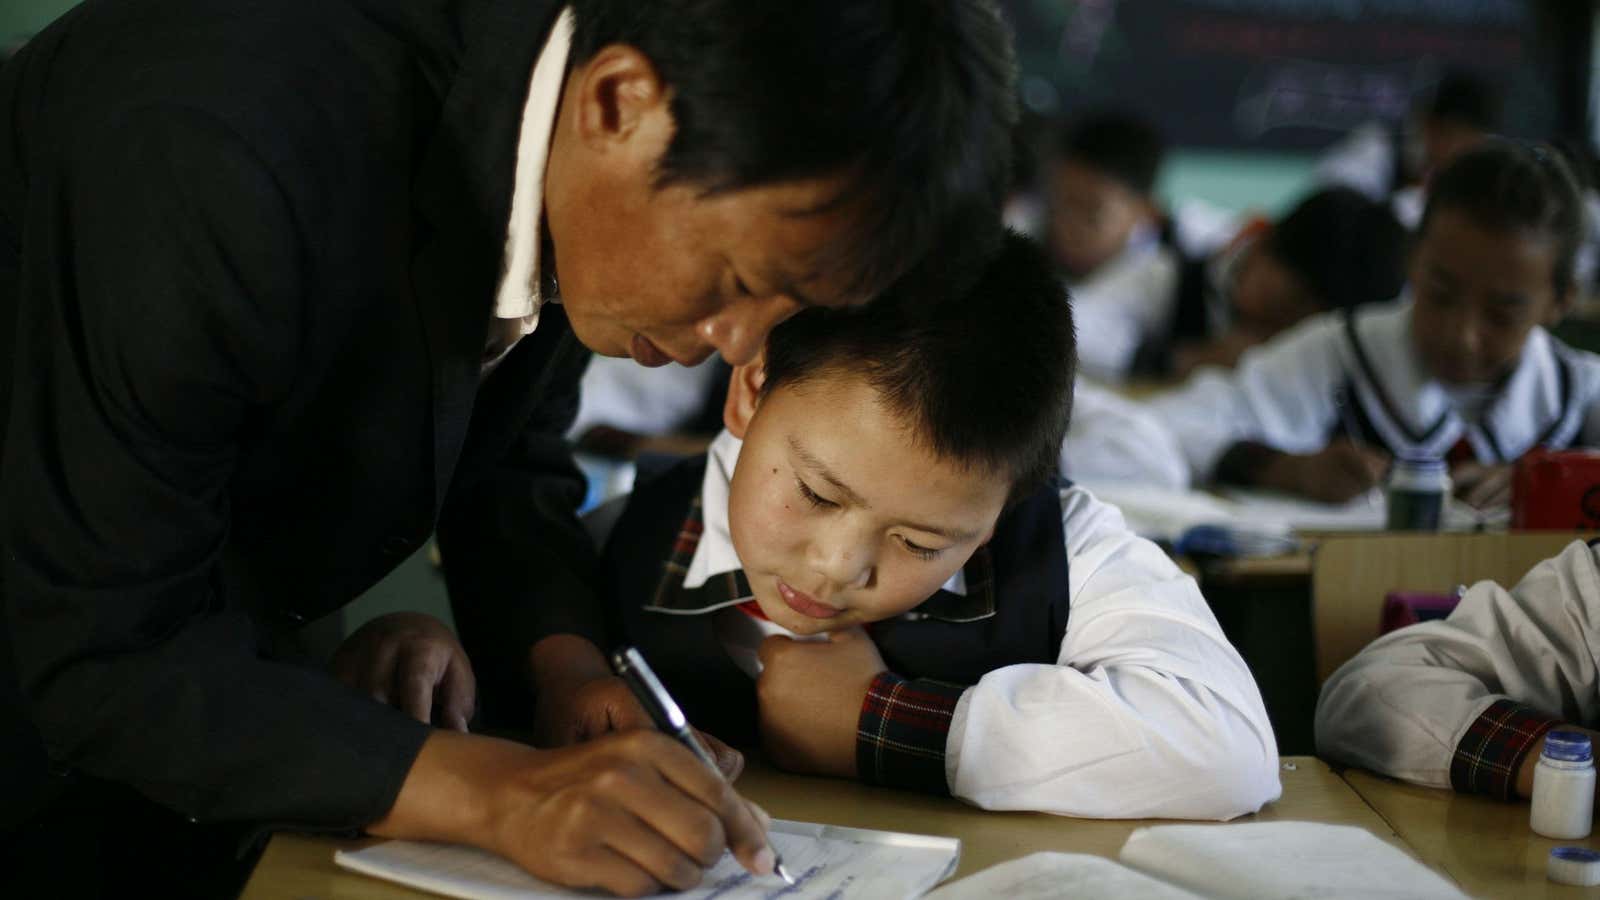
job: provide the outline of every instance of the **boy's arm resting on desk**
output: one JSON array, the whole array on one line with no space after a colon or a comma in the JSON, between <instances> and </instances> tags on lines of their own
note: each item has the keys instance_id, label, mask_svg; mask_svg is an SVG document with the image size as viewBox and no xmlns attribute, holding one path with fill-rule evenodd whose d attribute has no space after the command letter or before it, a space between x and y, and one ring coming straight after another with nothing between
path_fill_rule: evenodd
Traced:
<instances>
[{"instance_id":1,"label":"boy's arm resting on desk","mask_svg":"<svg viewBox=\"0 0 1600 900\"><path fill-rule=\"evenodd\" d=\"M1129 533L1118 512L1078 488L1062 492L1073 605L1057 665L1014 665L991 672L970 689L880 676L862 712L862 754L879 759L877 777L932 789L941 770L949 793L985 808L1037 810L1089 817L1164 817L1224 819L1251 812L1280 794L1275 740L1258 691L1245 664L1225 638L1194 583L1153 544Z\"/></svg>"},{"instance_id":2,"label":"boy's arm resting on desk","mask_svg":"<svg viewBox=\"0 0 1600 900\"><path fill-rule=\"evenodd\" d=\"M1600 644L1600 564L1595 550L1576 542L1559 555L1536 566L1510 591L1488 581L1473 585L1448 619L1413 625L1379 639L1337 670L1323 687L1315 716L1318 753L1419 784L1507 798L1525 796L1544 733L1562 721L1593 726L1600 711L1597 696L1596 646Z\"/></svg>"},{"instance_id":3,"label":"boy's arm resting on desk","mask_svg":"<svg viewBox=\"0 0 1600 900\"><path fill-rule=\"evenodd\" d=\"M1214 480L1221 484L1266 488L1329 503L1342 503L1359 496L1381 482L1390 462L1388 455L1381 450L1346 440L1338 440L1315 453L1292 454L1252 441L1242 441L1233 445L1225 452L1216 465Z\"/></svg>"},{"instance_id":4,"label":"boy's arm resting on desk","mask_svg":"<svg viewBox=\"0 0 1600 900\"><path fill-rule=\"evenodd\" d=\"M40 196L58 197L60 221L73 223L69 253L42 243L19 284L18 373L0 488L0 574L22 701L56 765L133 787L150 798L198 821L268 820L334 828L360 827L390 807L427 727L348 690L324 674L260 658L258 628L246 614L228 606L217 576L232 517L228 492L242 432L288 388L297 373L302 263L292 213L276 179L232 133L196 112L156 112L78 146L57 164L74 174L69 183L39 184Z\"/></svg>"}]
</instances>

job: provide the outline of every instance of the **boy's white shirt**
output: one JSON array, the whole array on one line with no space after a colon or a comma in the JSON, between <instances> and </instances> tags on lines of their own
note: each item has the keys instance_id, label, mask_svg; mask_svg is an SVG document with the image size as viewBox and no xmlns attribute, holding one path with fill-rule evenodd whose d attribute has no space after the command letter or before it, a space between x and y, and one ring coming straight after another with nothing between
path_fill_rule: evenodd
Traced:
<instances>
[{"instance_id":1,"label":"boy's white shirt","mask_svg":"<svg viewBox=\"0 0 1600 900\"><path fill-rule=\"evenodd\" d=\"M1119 512L1079 487L1061 491L1072 609L1056 665L1017 664L990 672L960 697L947 739L946 776L953 795L984 808L1037 810L1085 817L1226 819L1255 811L1281 794L1275 738L1252 674L1222 632L1195 583L1156 546L1128 531ZM684 583L692 589L714 575L742 568L729 534L728 491L742 442L724 430L711 444L702 492L703 531ZM752 655L761 638L786 631L768 622L752 628L743 612L722 609L718 632L733 659L753 675ZM964 594L965 582L960 572L944 587Z\"/></svg>"},{"instance_id":2,"label":"boy's white shirt","mask_svg":"<svg viewBox=\"0 0 1600 900\"><path fill-rule=\"evenodd\" d=\"M1557 556L1538 564L1510 591L1490 581L1472 585L1448 619L1412 625L1380 638L1338 669L1323 686L1316 713L1317 753L1419 784L1449 788L1452 758L1467 729L1495 701L1506 698L1580 725L1593 725L1600 717L1600 551L1576 540Z\"/></svg>"},{"instance_id":3,"label":"boy's white shirt","mask_svg":"<svg viewBox=\"0 0 1600 900\"><path fill-rule=\"evenodd\" d=\"M1080 369L1089 376L1108 383L1119 383L1126 377L1139 348L1148 338L1169 328L1176 299L1179 265L1175 255L1161 243L1155 229L1147 225L1133 233L1123 251L1086 278L1069 285L1077 331Z\"/></svg>"},{"instance_id":4,"label":"boy's white shirt","mask_svg":"<svg viewBox=\"0 0 1600 900\"><path fill-rule=\"evenodd\" d=\"M1151 401L1152 410L1176 434L1197 483L1209 481L1222 454L1237 441L1257 441L1292 454L1321 451L1342 414L1335 396L1346 380L1354 380L1358 401L1370 420L1397 445L1413 446L1417 452L1442 457L1464 436L1484 460L1492 458L1484 431L1457 415L1424 442L1413 442L1392 421L1376 398L1380 389L1395 405L1403 425L1420 435L1455 407L1451 392L1427 374L1412 347L1410 300L1365 307L1356 313L1356 329L1379 384L1369 380L1351 351L1341 313L1327 313L1311 318L1269 342L1246 352L1233 371L1206 367L1183 386ZM1526 452L1562 413L1567 414L1559 433L1584 446L1600 443L1600 356L1563 346L1538 327L1531 331L1515 369L1486 410L1481 424L1492 433L1510 461ZM1558 354L1571 363L1571 404L1563 409Z\"/></svg>"}]
</instances>

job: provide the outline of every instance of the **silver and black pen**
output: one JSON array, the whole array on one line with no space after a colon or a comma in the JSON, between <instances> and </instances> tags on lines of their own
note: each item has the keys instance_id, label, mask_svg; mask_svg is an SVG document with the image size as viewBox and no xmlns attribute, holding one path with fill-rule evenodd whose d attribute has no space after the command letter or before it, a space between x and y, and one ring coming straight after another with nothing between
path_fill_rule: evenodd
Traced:
<instances>
[{"instance_id":1,"label":"silver and black pen","mask_svg":"<svg viewBox=\"0 0 1600 900\"><path fill-rule=\"evenodd\" d=\"M680 707L667 691L638 650L632 647L624 647L613 654L612 661L614 668L649 714L658 729L682 743L713 771L722 777L722 772L715 759L695 736ZM776 847L772 847L774 857L774 872L792 887L796 882L784 866Z\"/></svg>"}]
</instances>

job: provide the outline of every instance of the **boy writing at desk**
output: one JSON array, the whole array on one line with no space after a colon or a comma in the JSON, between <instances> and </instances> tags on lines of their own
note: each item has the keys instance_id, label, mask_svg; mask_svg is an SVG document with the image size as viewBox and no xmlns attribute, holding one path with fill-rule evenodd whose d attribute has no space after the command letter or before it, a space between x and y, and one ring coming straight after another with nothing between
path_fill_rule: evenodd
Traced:
<instances>
[{"instance_id":1,"label":"boy writing at desk","mask_svg":"<svg viewBox=\"0 0 1600 900\"><path fill-rule=\"evenodd\" d=\"M1412 258L1408 293L1397 303L1317 316L1248 353L1233 373L1203 369L1186 387L1151 404L1176 433L1198 482L1209 480L1276 489L1328 502L1348 501L1381 481L1392 457L1439 459L1448 462L1458 495L1476 507L1493 507L1509 501L1510 464L1533 449L1600 445L1600 357L1568 347L1545 331L1565 317L1575 299L1574 261L1584 233L1584 213L1573 176L1553 151L1495 140L1462 154L1434 179Z\"/></svg>"},{"instance_id":2,"label":"boy writing at desk","mask_svg":"<svg viewBox=\"0 0 1600 900\"><path fill-rule=\"evenodd\" d=\"M986 808L1039 810L1078 816L1232 818L1279 796L1274 737L1251 674L1219 628L1192 579L1085 490L1054 484L1055 459L1070 411L1074 348L1070 309L1041 252L1013 236L965 295L934 303L888 297L863 316L800 315L773 336L761 361L734 370L723 431L705 456L692 459L635 490L610 532L605 565L618 638L638 644L696 725L735 743L760 742L783 768L949 794Z\"/></svg>"}]
</instances>

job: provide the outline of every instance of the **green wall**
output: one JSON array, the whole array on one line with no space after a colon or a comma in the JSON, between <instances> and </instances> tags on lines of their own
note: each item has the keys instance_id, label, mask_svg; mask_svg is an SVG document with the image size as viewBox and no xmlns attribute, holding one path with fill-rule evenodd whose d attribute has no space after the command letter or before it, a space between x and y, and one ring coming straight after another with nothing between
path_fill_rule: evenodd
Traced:
<instances>
[{"instance_id":1,"label":"green wall","mask_svg":"<svg viewBox=\"0 0 1600 900\"><path fill-rule=\"evenodd\" d=\"M75 4L76 0L3 0L0 4L0 42L5 42L37 32L62 13Z\"/></svg>"},{"instance_id":2,"label":"green wall","mask_svg":"<svg viewBox=\"0 0 1600 900\"><path fill-rule=\"evenodd\" d=\"M1315 157L1302 155L1186 150L1175 150L1168 155L1158 190L1163 201L1169 205L1176 199L1191 198L1236 211L1252 210L1274 215L1284 212L1311 187Z\"/></svg>"}]
</instances>

